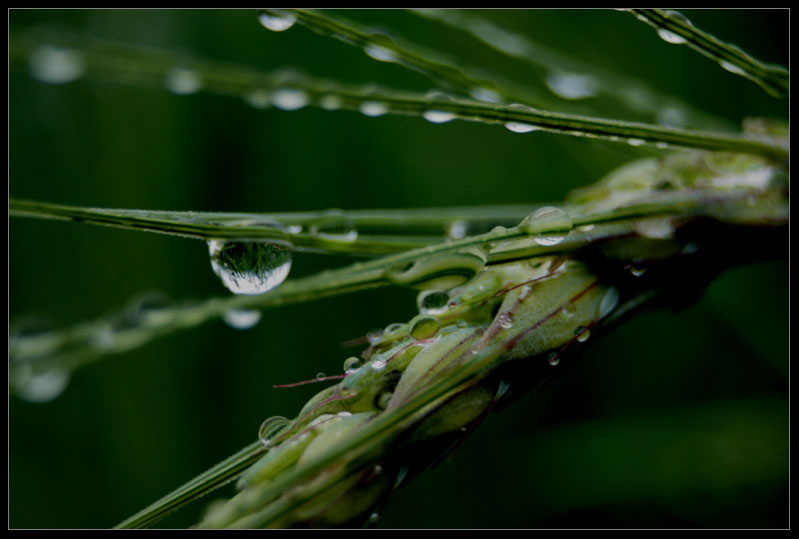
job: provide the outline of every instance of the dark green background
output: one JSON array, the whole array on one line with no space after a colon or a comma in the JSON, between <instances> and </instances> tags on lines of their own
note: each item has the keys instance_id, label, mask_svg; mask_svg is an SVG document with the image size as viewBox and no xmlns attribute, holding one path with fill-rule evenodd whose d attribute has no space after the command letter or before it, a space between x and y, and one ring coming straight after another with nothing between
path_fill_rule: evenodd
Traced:
<instances>
[{"instance_id":1,"label":"dark green background","mask_svg":"<svg viewBox=\"0 0 799 539\"><path fill-rule=\"evenodd\" d=\"M397 491L377 524L385 528L696 527L788 527L788 266L779 260L730 271L711 286L701 301L684 311L646 314L595 344L539 397L530 395L485 421L454 458ZM275 211L460 205L554 201L640 154L630 147L546 134L516 135L500 127L460 122L435 125L410 117L369 118L350 112L256 110L235 99L208 95L176 96L163 90L110 85L86 79L57 87L36 82L18 65L9 73L9 196L85 206L208 211ZM293 416L318 387L275 389L273 385L341 372L342 360L359 350L342 349L341 342L414 315L414 291L386 289L267 311L258 327L242 333L217 322L154 342L140 350L98 362L77 372L62 397L39 406L9 397L9 527L14 528L100 528L112 526L255 439L261 420L272 415ZM227 293L210 268L206 245L196 241L68 223L13 218L9 223L9 319L40 314L65 325L107 314L143 290L160 290L175 298L201 298ZM299 27L277 34L262 29L253 11L9 11L10 31L51 23L94 36L159 47L266 69L292 65L316 76L423 92L433 83L396 65L373 62L362 51ZM485 12L486 17L549 46L636 78L737 123L747 115L787 116L787 105L687 48L667 44L649 27L627 14L610 11L515 11ZM347 17L382 28L468 64L487 67L522 84L541 85L537 75L522 62L507 59L458 32L400 11L348 11ZM788 10L688 12L695 25L740 46L762 60L787 65ZM292 276L346 264L347 259L297 254ZM208 501L232 493L228 487L161 522L170 528L192 525ZM637 119L598 100L585 101L599 115Z\"/></svg>"}]
</instances>

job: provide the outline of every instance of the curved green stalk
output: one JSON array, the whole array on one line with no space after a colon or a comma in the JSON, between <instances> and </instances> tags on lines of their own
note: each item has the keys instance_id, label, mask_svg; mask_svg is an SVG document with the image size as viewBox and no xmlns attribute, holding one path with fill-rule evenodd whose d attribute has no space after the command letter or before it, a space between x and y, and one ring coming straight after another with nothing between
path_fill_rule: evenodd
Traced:
<instances>
[{"instance_id":1,"label":"curved green stalk","mask_svg":"<svg viewBox=\"0 0 799 539\"><path fill-rule=\"evenodd\" d=\"M61 38L59 46L72 47L86 55L87 73L118 83L156 85L163 87L164 81L175 69L188 70L197 81L192 91L204 90L226 95L242 96L253 105L261 107L272 104L285 110L295 110L308 104L330 110L342 109L359 111L368 115L399 114L426 118L436 124L456 119L504 126L513 131L523 133L538 130L573 136L587 137L632 145L650 144L663 148L671 146L752 154L782 161L788 159L789 149L778 144L731 135L703 132L635 122L622 121L536 109L518 104L507 105L467 99L458 99L409 92L383 91L281 73L263 74L253 70L224 64L191 60L167 53L98 42L83 43ZM20 36L11 39L12 59L21 60L40 43L38 37Z\"/></svg>"},{"instance_id":2,"label":"curved green stalk","mask_svg":"<svg viewBox=\"0 0 799 539\"><path fill-rule=\"evenodd\" d=\"M173 512L197 498L201 497L235 479L247 468L255 462L266 452L266 448L259 442L255 442L214 466L180 487L124 521L116 526L116 528L147 528Z\"/></svg>"},{"instance_id":3,"label":"curved green stalk","mask_svg":"<svg viewBox=\"0 0 799 539\"><path fill-rule=\"evenodd\" d=\"M543 71L542 75L553 93L566 99L575 100L601 95L614 99L621 105L633 111L651 113L661 124L679 126L683 124L714 129L729 128L726 121L698 110L672 96L664 95L645 83L610 71L596 64L589 64L564 52L552 50L523 34L514 33L506 28L502 28L468 10L446 9L411 9L415 14L444 24L455 30L465 32L503 54L519 59L539 71ZM573 80L578 88L566 93L557 87L558 81Z\"/></svg>"},{"instance_id":4,"label":"curved green stalk","mask_svg":"<svg viewBox=\"0 0 799 539\"><path fill-rule=\"evenodd\" d=\"M657 29L660 36L671 43L684 43L694 50L715 61L725 69L733 73L744 77L756 83L773 96L783 98L789 95L789 71L781 66L766 64L752 57L737 47L719 40L713 36L697 28L682 14L676 11L657 9L629 9L639 19Z\"/></svg>"}]
</instances>

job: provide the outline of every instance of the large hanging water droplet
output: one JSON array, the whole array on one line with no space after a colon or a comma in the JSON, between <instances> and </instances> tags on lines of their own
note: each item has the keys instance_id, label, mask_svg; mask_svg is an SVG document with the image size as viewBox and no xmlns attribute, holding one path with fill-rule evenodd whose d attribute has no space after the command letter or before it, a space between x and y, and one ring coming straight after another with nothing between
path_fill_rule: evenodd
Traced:
<instances>
[{"instance_id":1,"label":"large hanging water droplet","mask_svg":"<svg viewBox=\"0 0 799 539\"><path fill-rule=\"evenodd\" d=\"M268 11L263 11L259 13L259 22L267 29L278 32L284 31L292 27L296 21L296 14L290 11L278 10L272 10Z\"/></svg>"},{"instance_id":2,"label":"large hanging water droplet","mask_svg":"<svg viewBox=\"0 0 799 539\"><path fill-rule=\"evenodd\" d=\"M340 211L336 210L331 210L311 223L309 232L312 235L324 240L342 243L351 243L356 241L358 237L358 233L353 220Z\"/></svg>"},{"instance_id":3,"label":"large hanging water droplet","mask_svg":"<svg viewBox=\"0 0 799 539\"><path fill-rule=\"evenodd\" d=\"M222 318L229 326L235 329L242 330L250 329L257 325L261 319L262 315L261 311L257 310L239 309L231 309L222 314Z\"/></svg>"},{"instance_id":4,"label":"large hanging water droplet","mask_svg":"<svg viewBox=\"0 0 799 539\"><path fill-rule=\"evenodd\" d=\"M236 294L252 295L265 293L281 284L289 274L292 262L292 251L290 245L284 242L260 241L212 240L208 242L211 265L214 271L230 291Z\"/></svg>"},{"instance_id":5,"label":"large hanging water droplet","mask_svg":"<svg viewBox=\"0 0 799 539\"><path fill-rule=\"evenodd\" d=\"M52 84L61 84L71 82L81 77L87 68L84 55L77 51L50 45L44 45L35 49L28 58L29 66L32 76L41 82Z\"/></svg>"},{"instance_id":6,"label":"large hanging water droplet","mask_svg":"<svg viewBox=\"0 0 799 539\"><path fill-rule=\"evenodd\" d=\"M555 207L547 206L536 210L522 221L519 225L520 229L527 234L534 235L534 241L540 245L545 246L557 245L565 239L571 230L573 225L572 220L568 213L562 209Z\"/></svg>"}]
</instances>

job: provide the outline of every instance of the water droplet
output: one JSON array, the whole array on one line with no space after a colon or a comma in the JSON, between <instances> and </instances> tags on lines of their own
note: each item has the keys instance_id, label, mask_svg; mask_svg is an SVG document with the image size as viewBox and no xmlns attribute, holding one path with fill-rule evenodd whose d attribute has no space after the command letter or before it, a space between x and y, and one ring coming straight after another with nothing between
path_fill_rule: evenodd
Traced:
<instances>
[{"instance_id":1,"label":"water droplet","mask_svg":"<svg viewBox=\"0 0 799 539\"><path fill-rule=\"evenodd\" d=\"M264 241L241 241L209 240L208 244L211 264L212 268L229 290L235 294L255 295L264 293L274 288L283 282L289 273L292 261L292 250L287 244Z\"/></svg>"},{"instance_id":2,"label":"water droplet","mask_svg":"<svg viewBox=\"0 0 799 539\"><path fill-rule=\"evenodd\" d=\"M443 253L429 256L388 270L385 275L388 280L399 285L413 286L422 289L438 289L447 290L465 283L485 267L486 255L482 250L469 248L455 253Z\"/></svg>"},{"instance_id":3,"label":"water droplet","mask_svg":"<svg viewBox=\"0 0 799 539\"><path fill-rule=\"evenodd\" d=\"M222 314L223 319L231 328L242 330L250 329L257 325L261 319L262 315L261 311L257 310L239 309L231 309Z\"/></svg>"},{"instance_id":4,"label":"water droplet","mask_svg":"<svg viewBox=\"0 0 799 539\"><path fill-rule=\"evenodd\" d=\"M452 239L461 239L466 236L467 229L467 225L466 221L462 220L456 220L451 222L449 226L447 231L447 235Z\"/></svg>"},{"instance_id":5,"label":"water droplet","mask_svg":"<svg viewBox=\"0 0 799 539\"><path fill-rule=\"evenodd\" d=\"M551 366L556 366L560 363L560 358L558 353L553 351L549 353L548 358L548 364Z\"/></svg>"},{"instance_id":6,"label":"water droplet","mask_svg":"<svg viewBox=\"0 0 799 539\"><path fill-rule=\"evenodd\" d=\"M379 343L382 339L383 333L382 329L376 329L367 333L366 338L370 345L375 345Z\"/></svg>"},{"instance_id":7,"label":"water droplet","mask_svg":"<svg viewBox=\"0 0 799 539\"><path fill-rule=\"evenodd\" d=\"M739 75L745 75L744 70L737 66L729 62L725 61L720 62L721 67L730 72Z\"/></svg>"},{"instance_id":8,"label":"water droplet","mask_svg":"<svg viewBox=\"0 0 799 539\"><path fill-rule=\"evenodd\" d=\"M642 219L635 222L634 227L635 231L640 235L647 238L658 239L666 239L674 237L674 226L670 217L656 217L654 218Z\"/></svg>"},{"instance_id":9,"label":"water droplet","mask_svg":"<svg viewBox=\"0 0 799 539\"><path fill-rule=\"evenodd\" d=\"M627 143L628 145L636 147L645 144L645 140L636 138L631 138L627 139Z\"/></svg>"},{"instance_id":10,"label":"water droplet","mask_svg":"<svg viewBox=\"0 0 799 539\"><path fill-rule=\"evenodd\" d=\"M397 62L398 59L394 51L384 46L373 43L369 43L364 46L364 52L372 59L383 62Z\"/></svg>"},{"instance_id":11,"label":"water droplet","mask_svg":"<svg viewBox=\"0 0 799 539\"><path fill-rule=\"evenodd\" d=\"M614 287L611 287L607 289L603 295L598 308L598 318L603 318L610 314L616 307L619 301L619 293L618 289Z\"/></svg>"},{"instance_id":12,"label":"water droplet","mask_svg":"<svg viewBox=\"0 0 799 539\"><path fill-rule=\"evenodd\" d=\"M567 73L556 71L551 71L546 78L546 82L553 93L565 99L576 100L587 98L596 95L597 87L596 81L593 76L571 73Z\"/></svg>"},{"instance_id":13,"label":"water droplet","mask_svg":"<svg viewBox=\"0 0 799 539\"><path fill-rule=\"evenodd\" d=\"M427 339L435 335L440 330L440 324L436 318L425 314L420 314L413 318L408 325L408 334L416 340L422 340Z\"/></svg>"},{"instance_id":14,"label":"water droplet","mask_svg":"<svg viewBox=\"0 0 799 539\"><path fill-rule=\"evenodd\" d=\"M269 92L264 89L254 89L244 93L244 99L246 103L255 108L262 109L267 108L271 102L271 97Z\"/></svg>"},{"instance_id":15,"label":"water droplet","mask_svg":"<svg viewBox=\"0 0 799 539\"><path fill-rule=\"evenodd\" d=\"M379 514L377 512L373 512L369 517L369 522L373 524L378 522L379 518Z\"/></svg>"},{"instance_id":16,"label":"water droplet","mask_svg":"<svg viewBox=\"0 0 799 539\"><path fill-rule=\"evenodd\" d=\"M539 129L538 127L528 123L513 121L509 121L504 124L507 129L515 133L527 133ZM507 107L512 110L526 112L534 110L527 106L519 104L512 104Z\"/></svg>"},{"instance_id":17,"label":"water droplet","mask_svg":"<svg viewBox=\"0 0 799 539\"><path fill-rule=\"evenodd\" d=\"M470 89L470 94L473 99L480 101L492 103L500 103L505 102L501 95L495 90L489 88L483 87L475 87Z\"/></svg>"},{"instance_id":18,"label":"water droplet","mask_svg":"<svg viewBox=\"0 0 799 539\"><path fill-rule=\"evenodd\" d=\"M567 317L567 318L571 318L576 313L577 309L577 305L572 301L570 301L563 306L562 311L563 315Z\"/></svg>"},{"instance_id":19,"label":"water droplet","mask_svg":"<svg viewBox=\"0 0 799 539\"><path fill-rule=\"evenodd\" d=\"M62 394L68 385L70 378L69 371L58 368L51 368L37 372L25 365L20 367L11 379L15 394L27 401L35 403L45 403L53 400Z\"/></svg>"},{"instance_id":20,"label":"water droplet","mask_svg":"<svg viewBox=\"0 0 799 539\"><path fill-rule=\"evenodd\" d=\"M560 244L567 236L573 227L571 218L567 212L557 207L548 206L537 209L519 224L519 228L524 232L528 234L534 235L534 241L540 245L545 246L550 246Z\"/></svg>"},{"instance_id":21,"label":"water droplet","mask_svg":"<svg viewBox=\"0 0 799 539\"><path fill-rule=\"evenodd\" d=\"M389 111L388 107L385 103L377 101L365 101L359 105L359 111L363 114L370 117L378 117L384 115Z\"/></svg>"},{"instance_id":22,"label":"water droplet","mask_svg":"<svg viewBox=\"0 0 799 539\"><path fill-rule=\"evenodd\" d=\"M633 265L626 266L630 272L633 276L638 277L642 276L646 271L646 268Z\"/></svg>"},{"instance_id":23,"label":"water droplet","mask_svg":"<svg viewBox=\"0 0 799 539\"><path fill-rule=\"evenodd\" d=\"M594 223L581 226L576 229L581 232L588 232L592 231L595 227Z\"/></svg>"},{"instance_id":24,"label":"water droplet","mask_svg":"<svg viewBox=\"0 0 799 539\"><path fill-rule=\"evenodd\" d=\"M180 95L189 95L198 92L202 86L202 81L198 74L192 69L184 67L176 67L167 71L165 78L165 84L168 91Z\"/></svg>"},{"instance_id":25,"label":"water droplet","mask_svg":"<svg viewBox=\"0 0 799 539\"><path fill-rule=\"evenodd\" d=\"M417 306L421 314L432 315L439 315L444 313L448 310L449 294L443 290L432 289L421 291L417 297Z\"/></svg>"},{"instance_id":26,"label":"water droplet","mask_svg":"<svg viewBox=\"0 0 799 539\"><path fill-rule=\"evenodd\" d=\"M316 379L320 381L324 380L327 376L326 373L322 372L318 372L316 375Z\"/></svg>"},{"instance_id":27,"label":"water droplet","mask_svg":"<svg viewBox=\"0 0 799 539\"><path fill-rule=\"evenodd\" d=\"M455 113L450 111L440 110L431 109L424 112L422 117L429 122L439 124L448 122L452 120L456 117Z\"/></svg>"},{"instance_id":28,"label":"water droplet","mask_svg":"<svg viewBox=\"0 0 799 539\"><path fill-rule=\"evenodd\" d=\"M296 14L290 11L274 10L269 11L263 11L259 13L259 22L267 29L278 32L284 31L292 27L296 21Z\"/></svg>"},{"instance_id":29,"label":"water droplet","mask_svg":"<svg viewBox=\"0 0 799 539\"><path fill-rule=\"evenodd\" d=\"M671 31L661 28L656 31L660 38L669 43L674 44L684 44L688 41L683 37Z\"/></svg>"},{"instance_id":30,"label":"water droplet","mask_svg":"<svg viewBox=\"0 0 799 539\"><path fill-rule=\"evenodd\" d=\"M272 97L272 101L275 107L285 111L291 111L298 110L306 106L309 101L309 97L306 91L296 88L280 88L275 91Z\"/></svg>"},{"instance_id":31,"label":"water droplet","mask_svg":"<svg viewBox=\"0 0 799 539\"><path fill-rule=\"evenodd\" d=\"M261 443L265 447L270 448L277 436L291 424L291 420L281 416L274 416L265 420L260 427L258 437Z\"/></svg>"},{"instance_id":32,"label":"water droplet","mask_svg":"<svg viewBox=\"0 0 799 539\"><path fill-rule=\"evenodd\" d=\"M513 324L513 318L512 313L506 311L500 313L496 316L495 321L500 327L504 329L508 329L512 328Z\"/></svg>"},{"instance_id":33,"label":"water droplet","mask_svg":"<svg viewBox=\"0 0 799 539\"><path fill-rule=\"evenodd\" d=\"M32 76L41 82L52 84L61 84L71 82L78 79L85 73L86 67L85 58L80 52L51 45L45 45L37 48L30 54L28 61Z\"/></svg>"},{"instance_id":34,"label":"water droplet","mask_svg":"<svg viewBox=\"0 0 799 539\"><path fill-rule=\"evenodd\" d=\"M583 326L578 326L575 330L574 334L577 342L585 342L590 336L590 331L587 327Z\"/></svg>"},{"instance_id":35,"label":"water droplet","mask_svg":"<svg viewBox=\"0 0 799 539\"><path fill-rule=\"evenodd\" d=\"M352 374L360 368L362 364L361 358L354 356L347 358L344 362L343 367L343 371L347 374Z\"/></svg>"},{"instance_id":36,"label":"water droplet","mask_svg":"<svg viewBox=\"0 0 799 539\"><path fill-rule=\"evenodd\" d=\"M371 368L375 370L381 370L385 368L387 364L387 360L373 360L371 364Z\"/></svg>"},{"instance_id":37,"label":"water droplet","mask_svg":"<svg viewBox=\"0 0 799 539\"><path fill-rule=\"evenodd\" d=\"M353 221L339 210L332 210L327 212L312 223L309 230L310 234L324 240L342 243L351 243L356 241L358 237L357 230Z\"/></svg>"}]
</instances>

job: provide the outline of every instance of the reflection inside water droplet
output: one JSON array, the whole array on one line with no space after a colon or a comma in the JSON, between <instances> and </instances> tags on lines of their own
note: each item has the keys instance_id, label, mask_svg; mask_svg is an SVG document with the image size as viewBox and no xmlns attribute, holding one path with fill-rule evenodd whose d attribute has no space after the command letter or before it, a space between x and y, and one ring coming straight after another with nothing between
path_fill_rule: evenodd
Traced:
<instances>
[{"instance_id":1,"label":"reflection inside water droplet","mask_svg":"<svg viewBox=\"0 0 799 539\"><path fill-rule=\"evenodd\" d=\"M292 262L292 249L286 242L209 240L208 245L212 269L220 278L225 286L233 293L251 295L264 293L281 284L289 274Z\"/></svg>"}]
</instances>

